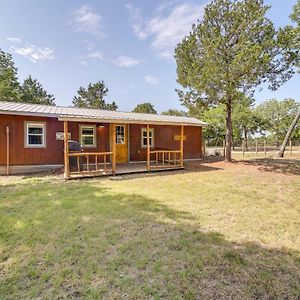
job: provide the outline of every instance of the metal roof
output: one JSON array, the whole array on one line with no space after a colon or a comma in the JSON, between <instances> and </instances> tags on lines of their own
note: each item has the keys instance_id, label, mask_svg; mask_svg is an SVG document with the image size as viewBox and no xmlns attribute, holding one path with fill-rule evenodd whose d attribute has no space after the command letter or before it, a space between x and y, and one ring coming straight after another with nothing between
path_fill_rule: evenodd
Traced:
<instances>
[{"instance_id":1,"label":"metal roof","mask_svg":"<svg viewBox=\"0 0 300 300\"><path fill-rule=\"evenodd\" d=\"M96 122L119 123L123 122L130 123L143 123L167 125L167 124L174 125L179 124L197 126L205 126L208 124L195 118L189 117L172 116L149 114L136 113L104 110L69 107L52 106L20 103L0 101L0 114L22 115L48 117L54 117L60 120L82 121L89 122Z\"/></svg>"}]
</instances>

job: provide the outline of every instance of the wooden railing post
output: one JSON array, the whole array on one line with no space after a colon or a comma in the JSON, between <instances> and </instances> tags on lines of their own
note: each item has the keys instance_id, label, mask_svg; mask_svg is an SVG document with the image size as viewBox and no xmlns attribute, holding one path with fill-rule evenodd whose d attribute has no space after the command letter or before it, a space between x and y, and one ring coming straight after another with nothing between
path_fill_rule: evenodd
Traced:
<instances>
[{"instance_id":1,"label":"wooden railing post","mask_svg":"<svg viewBox=\"0 0 300 300\"><path fill-rule=\"evenodd\" d=\"M112 173L115 174L116 172L116 126L115 124L111 125L113 126L112 131L113 129L112 140L112 153L113 151L112 156Z\"/></svg>"},{"instance_id":2,"label":"wooden railing post","mask_svg":"<svg viewBox=\"0 0 300 300\"><path fill-rule=\"evenodd\" d=\"M147 124L147 170L149 173L150 169L150 126L151 125Z\"/></svg>"},{"instance_id":3,"label":"wooden railing post","mask_svg":"<svg viewBox=\"0 0 300 300\"><path fill-rule=\"evenodd\" d=\"M69 156L68 137L68 121L64 121L64 178L67 179L68 179L70 175L69 160Z\"/></svg>"},{"instance_id":4,"label":"wooden railing post","mask_svg":"<svg viewBox=\"0 0 300 300\"><path fill-rule=\"evenodd\" d=\"M184 127L182 124L181 129L180 144L180 165L183 169L184 165L183 159L184 153L183 155L184 145Z\"/></svg>"}]
</instances>

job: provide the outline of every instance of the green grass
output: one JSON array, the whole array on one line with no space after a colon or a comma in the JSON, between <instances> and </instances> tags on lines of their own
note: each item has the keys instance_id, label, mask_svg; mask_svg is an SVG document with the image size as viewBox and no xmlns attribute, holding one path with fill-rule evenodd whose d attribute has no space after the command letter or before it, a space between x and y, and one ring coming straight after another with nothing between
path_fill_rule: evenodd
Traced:
<instances>
[{"instance_id":1,"label":"green grass","mask_svg":"<svg viewBox=\"0 0 300 300\"><path fill-rule=\"evenodd\" d=\"M254 299L299 299L300 291L300 176L298 161L282 161L258 160L235 164L229 167L220 162L203 164L195 163L188 166L187 171L160 173L154 175L126 176L117 181L106 178L65 182L58 176L0 178L0 299L200 299Z\"/></svg>"}]
</instances>

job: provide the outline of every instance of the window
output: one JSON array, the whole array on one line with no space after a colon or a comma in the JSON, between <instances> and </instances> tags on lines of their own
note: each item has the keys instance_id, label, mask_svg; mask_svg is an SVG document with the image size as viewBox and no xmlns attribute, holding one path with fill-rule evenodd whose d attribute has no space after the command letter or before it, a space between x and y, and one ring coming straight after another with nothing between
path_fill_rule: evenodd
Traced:
<instances>
[{"instance_id":1,"label":"window","mask_svg":"<svg viewBox=\"0 0 300 300\"><path fill-rule=\"evenodd\" d=\"M143 147L147 147L147 130L146 128L142 128L141 135L141 146ZM149 133L149 137L150 147L154 147L154 128L150 128Z\"/></svg>"},{"instance_id":2,"label":"window","mask_svg":"<svg viewBox=\"0 0 300 300\"><path fill-rule=\"evenodd\" d=\"M94 125L80 125L80 130L79 134L80 138L80 143L82 147L96 147L96 126Z\"/></svg>"},{"instance_id":3,"label":"window","mask_svg":"<svg viewBox=\"0 0 300 300\"><path fill-rule=\"evenodd\" d=\"M123 125L120 125L116 126L116 144L125 144L125 126Z\"/></svg>"},{"instance_id":4,"label":"window","mask_svg":"<svg viewBox=\"0 0 300 300\"><path fill-rule=\"evenodd\" d=\"M46 127L45 123L25 122L25 147L35 148L36 147L46 147L45 128Z\"/></svg>"}]
</instances>

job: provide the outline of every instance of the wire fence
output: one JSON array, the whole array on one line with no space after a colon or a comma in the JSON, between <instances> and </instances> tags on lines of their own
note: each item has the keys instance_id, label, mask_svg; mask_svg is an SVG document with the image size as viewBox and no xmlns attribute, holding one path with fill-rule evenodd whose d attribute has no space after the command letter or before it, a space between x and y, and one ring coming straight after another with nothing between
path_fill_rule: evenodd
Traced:
<instances>
[{"instance_id":1,"label":"wire fence","mask_svg":"<svg viewBox=\"0 0 300 300\"><path fill-rule=\"evenodd\" d=\"M247 143L243 142L238 146L233 146L232 151L233 155L239 157L275 157L280 149L280 146L268 143L266 140L260 141L262 140L255 140ZM287 146L285 150L284 157L287 158L300 158L300 147L297 142L297 144L290 141ZM204 147L205 156L225 156L226 152L226 145L224 140L223 146L215 147Z\"/></svg>"}]
</instances>

